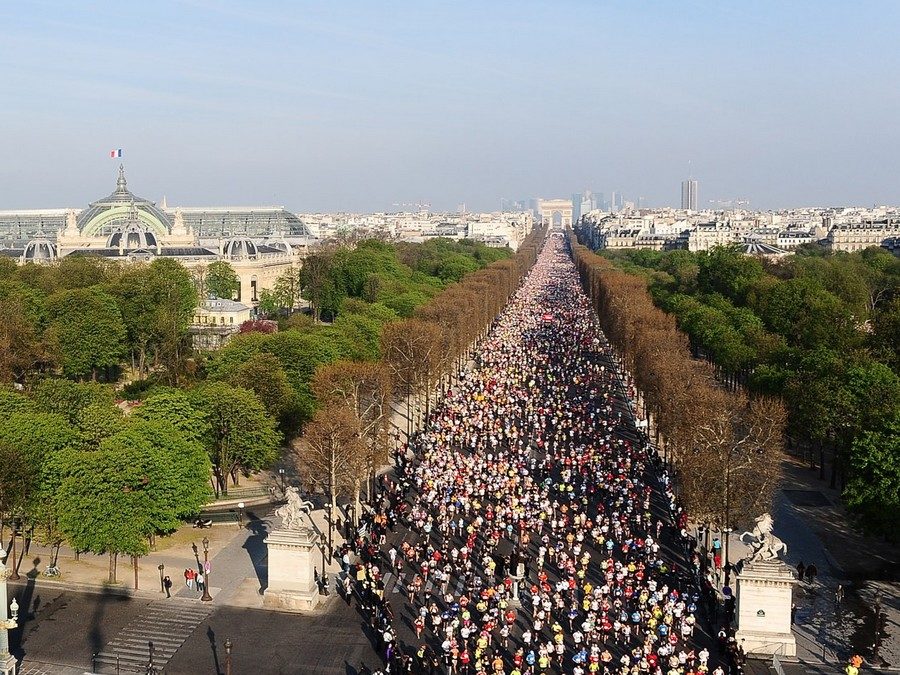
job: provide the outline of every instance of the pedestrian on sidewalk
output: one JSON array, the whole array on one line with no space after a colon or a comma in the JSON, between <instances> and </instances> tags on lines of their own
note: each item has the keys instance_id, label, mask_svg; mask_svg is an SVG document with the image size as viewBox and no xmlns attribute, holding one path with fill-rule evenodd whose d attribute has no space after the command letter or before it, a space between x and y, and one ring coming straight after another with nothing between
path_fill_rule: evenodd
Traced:
<instances>
[{"instance_id":1,"label":"pedestrian on sidewalk","mask_svg":"<svg viewBox=\"0 0 900 675\"><path fill-rule=\"evenodd\" d=\"M163 585L166 593L167 598L171 598L171 593L172 581L169 576L165 576L163 581Z\"/></svg>"},{"instance_id":2,"label":"pedestrian on sidewalk","mask_svg":"<svg viewBox=\"0 0 900 675\"><path fill-rule=\"evenodd\" d=\"M797 568L798 578L800 582L804 581L804 577L806 568L802 560L797 564Z\"/></svg>"},{"instance_id":3,"label":"pedestrian on sidewalk","mask_svg":"<svg viewBox=\"0 0 900 675\"><path fill-rule=\"evenodd\" d=\"M205 578L201 571L196 576L197 592L203 592L205 587Z\"/></svg>"}]
</instances>

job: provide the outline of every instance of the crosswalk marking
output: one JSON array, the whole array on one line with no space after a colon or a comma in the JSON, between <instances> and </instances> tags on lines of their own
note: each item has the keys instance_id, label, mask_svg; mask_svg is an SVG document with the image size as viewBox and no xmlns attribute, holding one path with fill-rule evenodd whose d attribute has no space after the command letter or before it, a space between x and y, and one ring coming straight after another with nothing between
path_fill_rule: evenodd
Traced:
<instances>
[{"instance_id":1,"label":"crosswalk marking","mask_svg":"<svg viewBox=\"0 0 900 675\"><path fill-rule=\"evenodd\" d=\"M174 598L151 603L139 615L123 628L101 651L95 658L97 672L111 672L120 667L125 670L143 669L149 661L149 642L154 644L154 665L161 670L199 624L207 618L213 609L208 604Z\"/></svg>"}]
</instances>

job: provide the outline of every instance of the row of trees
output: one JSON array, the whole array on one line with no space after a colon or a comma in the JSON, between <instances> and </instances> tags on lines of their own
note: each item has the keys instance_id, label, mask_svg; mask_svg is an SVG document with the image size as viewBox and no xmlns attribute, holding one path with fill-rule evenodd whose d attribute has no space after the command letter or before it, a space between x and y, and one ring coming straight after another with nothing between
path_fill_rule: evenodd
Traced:
<instances>
[{"instance_id":1,"label":"row of trees","mask_svg":"<svg viewBox=\"0 0 900 675\"><path fill-rule=\"evenodd\" d=\"M116 379L118 367L129 357L136 372L142 377L154 365L169 382L175 383L183 371L187 355L185 332L197 303L197 293L188 271L175 260L160 258L147 265L121 265L101 259L68 255L55 265L17 265L8 259L0 260L0 308L5 318L0 328L0 381L25 383L29 377L59 370L66 376L76 379L96 378Z\"/></svg>"},{"instance_id":2,"label":"row of trees","mask_svg":"<svg viewBox=\"0 0 900 675\"><path fill-rule=\"evenodd\" d=\"M352 248L335 245L322 247L305 259L299 276L301 296L310 302L315 318L332 318L338 315L346 298L356 298L371 303L381 303L402 318L410 317L418 306L423 304L449 284L457 283L466 276L487 265L510 256L509 249L488 247L481 243L468 240L457 242L446 239L436 239L420 244L392 244L373 239L360 241Z\"/></svg>"},{"instance_id":3,"label":"row of trees","mask_svg":"<svg viewBox=\"0 0 900 675\"><path fill-rule=\"evenodd\" d=\"M711 360L721 380L755 393L781 396L789 411L788 428L793 442L818 463L821 478L830 457L832 488L841 484L845 501L867 529L890 535L897 532L900 495L895 486L900 482L900 376L900 259L877 247L854 253L825 254L818 246L805 246L793 257L770 263L742 255L736 249L721 247L701 253L639 251L608 255L617 266L646 280L657 306L669 312L688 335L694 354Z\"/></svg>"},{"instance_id":4,"label":"row of trees","mask_svg":"<svg viewBox=\"0 0 900 675\"><path fill-rule=\"evenodd\" d=\"M769 396L749 396L742 391L722 388L710 363L692 358L687 337L676 328L675 319L655 306L644 278L618 270L612 264L570 239L581 280L598 313L603 331L625 367L633 375L648 417L653 420L658 438L675 470L677 484L685 507L695 519L725 528L745 523L769 508L781 474L781 452L786 419L785 409L779 399Z\"/></svg>"},{"instance_id":5,"label":"row of trees","mask_svg":"<svg viewBox=\"0 0 900 675\"><path fill-rule=\"evenodd\" d=\"M359 497L365 485L367 491L379 468L389 461L391 420L394 414L393 399L405 401L408 438L416 421L414 409L426 418L437 393L446 388L478 339L483 336L535 261L546 230L538 228L525 240L512 258L498 261L467 275L418 308L412 317L387 323L381 338L381 360L373 362L340 361L319 368L312 381L312 389L320 406L295 447L297 464L306 484L320 488L335 506L339 494L349 495L355 503L354 515L359 515Z\"/></svg>"}]
</instances>

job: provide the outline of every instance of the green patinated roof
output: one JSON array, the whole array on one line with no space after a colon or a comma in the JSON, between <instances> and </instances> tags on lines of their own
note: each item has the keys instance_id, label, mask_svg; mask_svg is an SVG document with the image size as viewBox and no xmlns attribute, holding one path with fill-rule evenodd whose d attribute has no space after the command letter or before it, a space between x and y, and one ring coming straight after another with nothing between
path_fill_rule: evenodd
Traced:
<instances>
[{"instance_id":1,"label":"green patinated roof","mask_svg":"<svg viewBox=\"0 0 900 675\"><path fill-rule=\"evenodd\" d=\"M84 236L95 236L108 235L113 231L127 224L133 216L132 207L136 210L139 220L148 230L157 235L169 234L172 224L168 215L154 203L146 199L136 196L127 189L127 184L124 174L124 167L120 166L116 189L112 194L100 200L93 202L79 216L77 222L78 228Z\"/></svg>"}]
</instances>

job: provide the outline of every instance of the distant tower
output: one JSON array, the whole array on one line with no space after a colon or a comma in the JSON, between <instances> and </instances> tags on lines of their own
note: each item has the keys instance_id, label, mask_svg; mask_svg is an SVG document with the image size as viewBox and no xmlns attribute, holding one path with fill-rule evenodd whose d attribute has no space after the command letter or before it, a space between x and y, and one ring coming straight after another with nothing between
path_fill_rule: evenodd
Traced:
<instances>
[{"instance_id":1,"label":"distant tower","mask_svg":"<svg viewBox=\"0 0 900 675\"><path fill-rule=\"evenodd\" d=\"M697 180L689 177L689 179L681 182L682 189L681 208L696 211L697 209L699 194L699 184Z\"/></svg>"}]
</instances>

